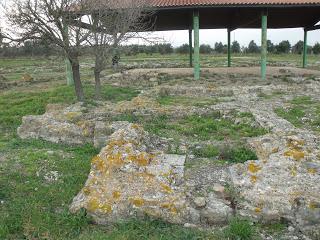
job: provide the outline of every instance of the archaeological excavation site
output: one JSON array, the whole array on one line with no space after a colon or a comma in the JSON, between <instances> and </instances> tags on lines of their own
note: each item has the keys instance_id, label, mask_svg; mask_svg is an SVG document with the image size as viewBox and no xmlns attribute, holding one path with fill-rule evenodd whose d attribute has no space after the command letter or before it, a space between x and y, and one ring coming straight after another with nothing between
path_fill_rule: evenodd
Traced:
<instances>
[{"instance_id":1,"label":"archaeological excavation site","mask_svg":"<svg viewBox=\"0 0 320 240\"><path fill-rule=\"evenodd\" d=\"M51 0L0 0L0 240L290 240L320 240L320 0Z\"/></svg>"}]
</instances>

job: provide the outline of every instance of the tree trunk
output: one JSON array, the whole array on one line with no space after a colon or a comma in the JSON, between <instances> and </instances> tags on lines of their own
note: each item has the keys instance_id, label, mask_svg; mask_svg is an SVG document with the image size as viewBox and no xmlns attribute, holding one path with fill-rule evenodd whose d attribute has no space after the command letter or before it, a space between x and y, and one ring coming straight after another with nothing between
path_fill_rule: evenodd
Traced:
<instances>
[{"instance_id":1,"label":"tree trunk","mask_svg":"<svg viewBox=\"0 0 320 240\"><path fill-rule=\"evenodd\" d=\"M96 100L100 100L101 98L101 86L100 75L101 71L96 70L94 71L95 79L95 98Z\"/></svg>"},{"instance_id":2,"label":"tree trunk","mask_svg":"<svg viewBox=\"0 0 320 240\"><path fill-rule=\"evenodd\" d=\"M77 98L78 101L83 102L84 100L84 96L83 89L80 77L80 67L79 63L71 60L72 65L72 69L74 81L75 90Z\"/></svg>"}]
</instances>

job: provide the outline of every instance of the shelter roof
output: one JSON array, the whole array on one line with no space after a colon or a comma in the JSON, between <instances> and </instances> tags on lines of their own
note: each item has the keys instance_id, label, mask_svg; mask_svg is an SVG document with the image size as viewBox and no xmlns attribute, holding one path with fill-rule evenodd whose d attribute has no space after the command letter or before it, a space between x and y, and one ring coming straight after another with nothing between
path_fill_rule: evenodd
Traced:
<instances>
[{"instance_id":1,"label":"shelter roof","mask_svg":"<svg viewBox=\"0 0 320 240\"><path fill-rule=\"evenodd\" d=\"M316 5L320 5L320 0L150 0L151 4L156 7L173 7L196 6L216 6L237 5Z\"/></svg>"}]
</instances>

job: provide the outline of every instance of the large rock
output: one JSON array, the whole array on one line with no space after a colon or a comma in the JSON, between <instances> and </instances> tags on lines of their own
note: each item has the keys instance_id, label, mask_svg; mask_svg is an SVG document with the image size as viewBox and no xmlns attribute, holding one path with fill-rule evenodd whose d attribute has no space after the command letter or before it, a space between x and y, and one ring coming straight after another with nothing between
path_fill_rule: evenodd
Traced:
<instances>
[{"instance_id":1,"label":"large rock","mask_svg":"<svg viewBox=\"0 0 320 240\"><path fill-rule=\"evenodd\" d=\"M92 164L90 173L84 187L79 194L75 197L71 206L71 211L76 211L84 207L97 223L105 223L128 219L128 217L146 215L161 218L167 221L177 223L183 223L186 218L186 200L184 192L184 167L185 157L177 155L168 155L158 151L156 147L152 144L151 137L139 126L135 124L128 124L127 126L115 132L109 137L107 145L101 150L100 154L92 159Z\"/></svg>"},{"instance_id":2,"label":"large rock","mask_svg":"<svg viewBox=\"0 0 320 240\"><path fill-rule=\"evenodd\" d=\"M320 184L320 161L319 140L314 136L306 133L295 135L277 133L268 135L251 140L251 144L256 150L260 161L249 161L244 164L235 165L231 167L231 174L232 182L239 190L242 207L239 213L264 222L277 221L284 219L296 225L297 228L314 236L319 234L320 224Z\"/></svg>"},{"instance_id":3,"label":"large rock","mask_svg":"<svg viewBox=\"0 0 320 240\"><path fill-rule=\"evenodd\" d=\"M61 143L79 145L89 143L93 143L94 126L94 122L84 119L83 115L84 115L83 111L84 109L80 104L76 104L69 107L65 108L59 105L48 105L46 113L42 115L36 116L27 116L23 117L22 121L22 125L17 130L19 136L23 139L33 138L34 139L41 139L56 143Z\"/></svg>"}]
</instances>

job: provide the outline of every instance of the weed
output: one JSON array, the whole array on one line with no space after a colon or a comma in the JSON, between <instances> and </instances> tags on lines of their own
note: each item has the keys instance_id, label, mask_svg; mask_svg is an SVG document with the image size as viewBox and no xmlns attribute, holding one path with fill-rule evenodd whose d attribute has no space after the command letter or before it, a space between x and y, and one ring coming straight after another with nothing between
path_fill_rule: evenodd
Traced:
<instances>
[{"instance_id":1,"label":"weed","mask_svg":"<svg viewBox=\"0 0 320 240\"><path fill-rule=\"evenodd\" d=\"M301 97L297 97L292 100L291 103L295 105L310 105L314 103L314 102L310 96L299 96Z\"/></svg>"},{"instance_id":2,"label":"weed","mask_svg":"<svg viewBox=\"0 0 320 240\"><path fill-rule=\"evenodd\" d=\"M257 160L258 158L255 152L254 152L250 149L246 147L242 146L242 147L231 148L229 147L225 147L221 149L219 158L222 160L224 160L233 163L243 163L249 160Z\"/></svg>"},{"instance_id":3,"label":"weed","mask_svg":"<svg viewBox=\"0 0 320 240\"><path fill-rule=\"evenodd\" d=\"M197 147L193 149L193 154L198 157L209 158L213 158L218 156L219 155L219 151L217 147L211 145L207 145L203 147Z\"/></svg>"},{"instance_id":4,"label":"weed","mask_svg":"<svg viewBox=\"0 0 320 240\"><path fill-rule=\"evenodd\" d=\"M161 96L156 100L162 105L177 105L192 106L196 106L201 107L213 105L218 103L218 100L214 98L200 98L181 96Z\"/></svg>"},{"instance_id":5,"label":"weed","mask_svg":"<svg viewBox=\"0 0 320 240\"><path fill-rule=\"evenodd\" d=\"M241 219L240 217L235 217L230 220L229 225L224 231L224 235L226 239L235 240L250 240L257 239L255 235L256 235L256 231L254 227L249 221L245 219Z\"/></svg>"},{"instance_id":6,"label":"weed","mask_svg":"<svg viewBox=\"0 0 320 240\"><path fill-rule=\"evenodd\" d=\"M275 109L275 113L281 117L285 119L294 125L294 126L299 127L303 126L302 120L301 119L305 116L305 112L303 107L297 106L288 110L282 109L284 108L279 108Z\"/></svg>"}]
</instances>

